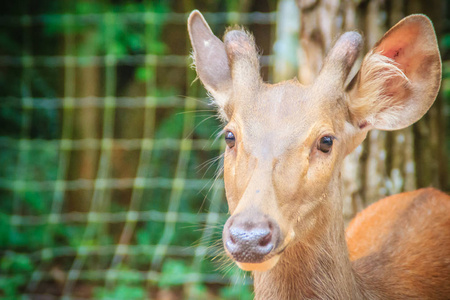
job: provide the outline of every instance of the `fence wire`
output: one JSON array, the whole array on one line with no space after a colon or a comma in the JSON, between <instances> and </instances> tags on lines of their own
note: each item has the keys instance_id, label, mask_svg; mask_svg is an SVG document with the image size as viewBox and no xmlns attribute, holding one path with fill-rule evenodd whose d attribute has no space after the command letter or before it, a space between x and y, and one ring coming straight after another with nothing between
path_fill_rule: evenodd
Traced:
<instances>
[{"instance_id":1,"label":"fence wire","mask_svg":"<svg viewBox=\"0 0 450 300\"><path fill-rule=\"evenodd\" d=\"M0 131L0 256L0 296L5 298L42 299L128 299L149 298L164 299L172 294L191 299L210 299L211 295L228 299L251 294L249 278L235 269L220 262L220 228L227 216L223 182L215 178L221 163L219 157L224 145L220 140L214 141L220 125L194 72L190 67L189 51L190 47L185 27L187 13L137 12L109 11L101 13L18 15L0 17L0 25L7 29L1 38L0 67L1 72L0 121L3 125ZM213 27L222 28L231 23L270 26L275 22L275 13L206 13L205 17ZM271 67L270 53L261 58L262 66Z\"/></svg>"}]
</instances>

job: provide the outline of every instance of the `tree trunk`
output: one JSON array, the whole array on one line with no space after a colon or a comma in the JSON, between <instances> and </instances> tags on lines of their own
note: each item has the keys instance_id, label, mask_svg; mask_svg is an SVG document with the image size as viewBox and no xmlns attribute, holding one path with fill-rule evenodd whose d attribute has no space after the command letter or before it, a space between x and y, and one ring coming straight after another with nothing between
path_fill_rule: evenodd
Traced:
<instances>
[{"instance_id":1,"label":"tree trunk","mask_svg":"<svg viewBox=\"0 0 450 300\"><path fill-rule=\"evenodd\" d=\"M423 119L409 128L393 132L373 131L369 133L365 142L346 158L343 169L344 215L348 222L359 211L370 204L386 196L431 185L435 187L445 189L446 177L445 150L441 142L445 140L444 131L443 103L439 96L434 105ZM360 1L344 0L298 0L301 24L300 23L299 79L302 84L310 84L319 72L326 54L341 33L351 30L357 30L363 33L365 41L363 55L382 37L387 30L405 16L412 13L427 13L435 24L438 37L441 29L443 4L434 0L425 5L420 1L411 1L393 0L389 1L377 0ZM355 67L351 74L355 74ZM404 3L410 4L407 8Z\"/></svg>"}]
</instances>

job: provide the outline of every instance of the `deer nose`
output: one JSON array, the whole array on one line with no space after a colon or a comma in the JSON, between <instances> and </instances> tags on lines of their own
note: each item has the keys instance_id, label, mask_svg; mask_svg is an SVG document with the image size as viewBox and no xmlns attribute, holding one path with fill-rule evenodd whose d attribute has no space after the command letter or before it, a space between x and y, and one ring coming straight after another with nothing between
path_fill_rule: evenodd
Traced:
<instances>
[{"instance_id":1,"label":"deer nose","mask_svg":"<svg viewBox=\"0 0 450 300\"><path fill-rule=\"evenodd\" d=\"M224 228L223 237L223 241L226 248L233 258L238 262L253 263L258 263L263 261L265 256L275 249L280 235L280 231L278 225L271 218L266 215L260 215L255 217L253 213L251 217L241 213L235 216L230 217Z\"/></svg>"}]
</instances>

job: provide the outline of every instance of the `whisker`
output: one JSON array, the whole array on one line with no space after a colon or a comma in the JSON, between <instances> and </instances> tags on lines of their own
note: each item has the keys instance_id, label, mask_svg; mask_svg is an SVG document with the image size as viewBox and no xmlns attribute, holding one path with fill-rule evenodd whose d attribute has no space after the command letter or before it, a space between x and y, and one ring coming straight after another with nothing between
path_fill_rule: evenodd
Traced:
<instances>
[{"instance_id":1,"label":"whisker","mask_svg":"<svg viewBox=\"0 0 450 300\"><path fill-rule=\"evenodd\" d=\"M211 165L218 161L223 154L220 155L207 160L196 167L198 170L199 171L200 171L205 167L208 165Z\"/></svg>"},{"instance_id":2,"label":"whisker","mask_svg":"<svg viewBox=\"0 0 450 300\"><path fill-rule=\"evenodd\" d=\"M205 195L205 196L199 209L198 212L200 212L204 205L208 196L212 189L216 184L216 183L220 176L223 172L223 162L224 154L222 154L218 156L216 161L219 161L219 163L214 175L213 180L213 181ZM202 193L206 187L211 181L210 179L199 192L200 193ZM208 171L213 164L213 162L208 168L205 173Z\"/></svg>"},{"instance_id":3,"label":"whisker","mask_svg":"<svg viewBox=\"0 0 450 300\"><path fill-rule=\"evenodd\" d=\"M182 111L175 114L176 115L181 115L191 113L207 112L215 112L215 110L193 110L191 111ZM211 116L209 115L202 115L205 116Z\"/></svg>"},{"instance_id":4,"label":"whisker","mask_svg":"<svg viewBox=\"0 0 450 300\"><path fill-rule=\"evenodd\" d=\"M211 116L210 116L206 118L201 121L189 132L185 138L186 139L192 135L193 133L197 128L199 126L204 122L216 116L213 115Z\"/></svg>"}]
</instances>

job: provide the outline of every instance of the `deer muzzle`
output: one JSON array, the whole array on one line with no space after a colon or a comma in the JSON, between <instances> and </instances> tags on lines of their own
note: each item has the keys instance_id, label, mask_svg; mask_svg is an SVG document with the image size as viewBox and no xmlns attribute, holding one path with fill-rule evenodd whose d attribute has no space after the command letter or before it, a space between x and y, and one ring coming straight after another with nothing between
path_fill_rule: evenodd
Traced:
<instances>
[{"instance_id":1,"label":"deer muzzle","mask_svg":"<svg viewBox=\"0 0 450 300\"><path fill-rule=\"evenodd\" d=\"M223 241L225 249L229 256L244 270L254 270L269 269L277 262L279 253L277 251L282 240L282 234L279 226L271 217L256 210L250 210L241 212L230 217L224 226L223 235Z\"/></svg>"}]
</instances>

